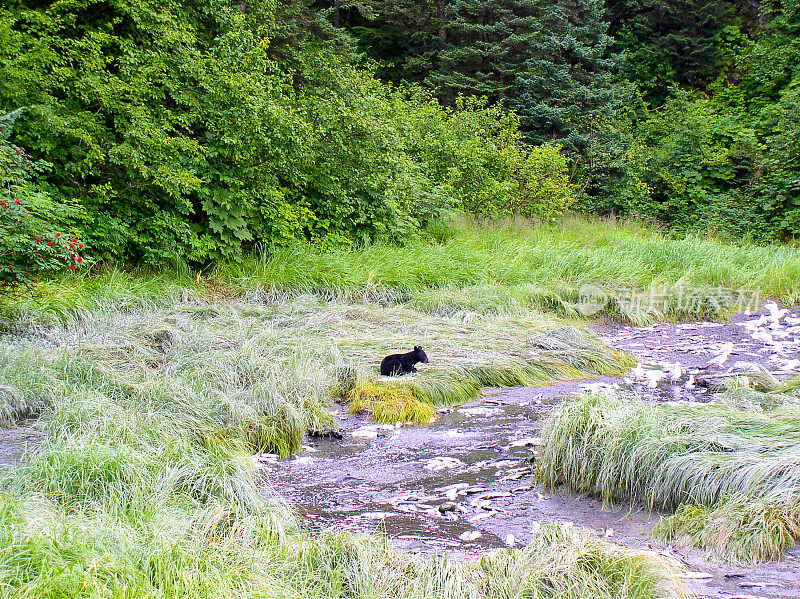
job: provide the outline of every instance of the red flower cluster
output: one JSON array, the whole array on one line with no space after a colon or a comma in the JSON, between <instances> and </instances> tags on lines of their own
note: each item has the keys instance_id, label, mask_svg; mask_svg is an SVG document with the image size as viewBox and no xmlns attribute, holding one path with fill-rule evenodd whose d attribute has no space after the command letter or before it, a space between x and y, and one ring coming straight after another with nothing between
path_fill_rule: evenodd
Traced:
<instances>
[{"instance_id":1,"label":"red flower cluster","mask_svg":"<svg viewBox=\"0 0 800 599\"><path fill-rule=\"evenodd\" d=\"M39 283L41 274L50 271L55 271L67 266L71 272L76 272L85 261L84 257L76 253L86 247L75 237L69 239L64 232L37 232L32 223L28 223L28 213L25 209L25 201L13 197L0 199L0 226L13 228L22 227L20 231L33 243L19 245L13 237L9 237L2 253L11 264L3 264L6 260L0 261L0 288L3 294L9 289Z\"/></svg>"}]
</instances>

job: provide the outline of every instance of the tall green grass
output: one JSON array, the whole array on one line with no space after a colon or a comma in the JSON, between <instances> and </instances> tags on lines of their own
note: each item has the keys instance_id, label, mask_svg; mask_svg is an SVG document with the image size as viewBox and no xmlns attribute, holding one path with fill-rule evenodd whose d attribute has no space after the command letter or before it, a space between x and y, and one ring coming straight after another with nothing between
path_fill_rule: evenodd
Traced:
<instances>
[{"instance_id":1,"label":"tall green grass","mask_svg":"<svg viewBox=\"0 0 800 599\"><path fill-rule=\"evenodd\" d=\"M564 314L579 314L576 307L581 285L594 283L609 292L612 300L604 310L618 317L645 320L661 316L658 307L648 315L614 300L616 290L689 289L714 296L715 289L760 290L762 294L795 304L800 298L800 250L788 246L736 244L707 237L689 236L677 239L635 223L567 218L554 225L534 225L523 222L502 226L461 223L452 226L451 235L439 244L420 239L403 247L379 244L357 249L321 249L307 244L275 249L265 257L219 268L218 276L239 289L258 292L265 297L282 297L287 294L314 293L332 298L407 303L416 308L438 313L452 313L464 310L482 312L511 312L526 308L552 310ZM667 301L663 310L668 315L694 317L714 315L727 306L681 304L676 296Z\"/></svg>"},{"instance_id":2,"label":"tall green grass","mask_svg":"<svg viewBox=\"0 0 800 599\"><path fill-rule=\"evenodd\" d=\"M655 404L633 397L594 395L564 404L545 424L546 449L541 458L540 477L549 486L565 484L579 492L600 495L604 500L633 499L652 509L677 510L676 515L663 519L655 531L667 538L689 541L737 563L752 563L777 558L800 538L800 398L791 395L769 409L742 409L724 402L692 405Z\"/></svg>"},{"instance_id":3,"label":"tall green grass","mask_svg":"<svg viewBox=\"0 0 800 599\"><path fill-rule=\"evenodd\" d=\"M377 365L384 354L422 342L433 360L417 376L394 380L406 397L452 403L474 394L480 385L536 381L618 370L626 359L578 329L539 314L435 316L396 306L342 304L311 295L271 304L237 299L210 302L197 292L162 287L163 281L131 290L132 281L117 273L119 290L84 291L80 310L45 311L46 323L34 319L35 309L7 329L0 345L0 387L6 424L33 417L44 434L19 467L2 479L0 497L0 597L142 597L225 598L234 597L341 598L407 597L416 599L497 597L500 579L484 566L394 553L384 542L347 535L315 538L301 534L288 507L266 487L255 472L250 454L266 450L286 455L297 449L305 430L330 428L329 403L359 381L378 381ZM627 584L651 590L629 596L679 598L683 592L675 570L650 553L627 554L582 532L550 532L537 541L537 552L513 552L495 558L510 566L504 588L524 588L540 597L556 597L584 578L603 589L599 597L626 596ZM118 296L128 292L140 295L121 302Z\"/></svg>"}]
</instances>

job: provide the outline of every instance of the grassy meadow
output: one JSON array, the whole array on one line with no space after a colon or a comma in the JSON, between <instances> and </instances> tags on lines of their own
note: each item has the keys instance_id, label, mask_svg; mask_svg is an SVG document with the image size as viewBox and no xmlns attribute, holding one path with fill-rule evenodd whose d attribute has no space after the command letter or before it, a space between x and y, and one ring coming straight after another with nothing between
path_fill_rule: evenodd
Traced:
<instances>
[{"instance_id":1,"label":"grassy meadow","mask_svg":"<svg viewBox=\"0 0 800 599\"><path fill-rule=\"evenodd\" d=\"M572 220L559 229L514 222L503 228L463 224L440 229L437 241L421 240L404 247L377 245L356 250L293 247L201 276L103 271L93 276L44 282L33 293L4 298L0 316L0 417L5 427L33 418L44 435L18 468L3 475L0 496L0 597L292 597L347 598L683 597L679 566L655 554L624 549L579 530L558 526L545 527L527 549L500 551L466 563L396 554L381 540L344 535L311 538L301 533L286 502L264 490L249 456L260 451L291 455L306 431L330 429L332 402L348 398L380 419L428 419L432 407L464 402L485 386L528 385L625 371L633 362L592 337L574 304L582 283L642 289L655 284L738 288L757 286L767 295L796 302L800 249L741 247L697 238L669 239L635 224ZM652 486L627 456L647 440L632 435L628 445L617 444L621 466L610 473L600 463L604 484L580 483L567 464L595 446L580 438L579 421L562 413L549 434L550 479L613 497L632 496L657 506L660 500L637 494ZM761 439L760 452L789 467L798 414L787 402L773 413L746 411L747 425L727 433L734 408L700 407L682 417L703 427L686 436L707 437L710 426L726 439ZM724 461L732 471L749 457L730 452L699 464L694 480L665 476L661 489L678 484L688 499L708 510L723 509L729 492L778 501L794 492L787 477L776 496L770 494L778 470L698 498L693 486L714 484L713 459ZM422 344L432 361L418 375L389 383L376 374L381 356ZM596 442L622 434L634 408L622 403L603 407L620 425ZM663 528L684 536L686 512L679 511ZM654 412L648 430L669 429L671 418ZM625 314L612 305L605 314L636 320L657 314Z\"/></svg>"}]
</instances>

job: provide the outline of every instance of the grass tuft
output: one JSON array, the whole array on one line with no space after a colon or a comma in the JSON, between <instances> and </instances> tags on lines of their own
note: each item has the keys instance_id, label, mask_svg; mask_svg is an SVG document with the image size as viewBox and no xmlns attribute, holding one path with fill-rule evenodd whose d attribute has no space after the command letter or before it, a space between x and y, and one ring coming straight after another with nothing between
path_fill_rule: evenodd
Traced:
<instances>
[{"instance_id":1,"label":"grass tuft","mask_svg":"<svg viewBox=\"0 0 800 599\"><path fill-rule=\"evenodd\" d=\"M372 383L360 383L353 388L349 395L350 413L361 412L369 412L375 422L384 424L407 423L426 423L435 417L435 409L429 404L418 400L407 387Z\"/></svg>"},{"instance_id":2,"label":"grass tuft","mask_svg":"<svg viewBox=\"0 0 800 599\"><path fill-rule=\"evenodd\" d=\"M557 597L567 599L584 599L588 597L663 598L679 598L687 595L679 577L682 568L675 561L653 553L629 549L602 540L569 525L550 524L544 527L536 534L529 545L520 551L509 550L496 552L483 557L479 564L484 595L496 599L513 599L521 597Z\"/></svg>"},{"instance_id":3,"label":"grass tuft","mask_svg":"<svg viewBox=\"0 0 800 599\"><path fill-rule=\"evenodd\" d=\"M734 562L755 563L775 558L800 537L800 401L789 401L765 410L742 409L725 402L691 405L653 404L635 397L594 395L566 403L548 418L543 428L546 447L541 457L539 476L549 486L564 484L579 492L599 495L603 500L630 499L642 502L651 509L677 510L676 514L663 520L656 531L671 539L682 538Z\"/></svg>"}]
</instances>

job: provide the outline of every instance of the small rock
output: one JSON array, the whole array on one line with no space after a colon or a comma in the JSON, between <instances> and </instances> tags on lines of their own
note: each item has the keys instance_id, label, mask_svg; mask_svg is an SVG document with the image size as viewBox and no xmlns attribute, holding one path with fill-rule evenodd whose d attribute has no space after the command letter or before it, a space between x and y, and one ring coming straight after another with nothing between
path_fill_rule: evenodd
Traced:
<instances>
[{"instance_id":1,"label":"small rock","mask_svg":"<svg viewBox=\"0 0 800 599\"><path fill-rule=\"evenodd\" d=\"M474 531L468 531L463 533L458 537L463 541L473 541L483 536L480 531L472 530Z\"/></svg>"},{"instance_id":2,"label":"small rock","mask_svg":"<svg viewBox=\"0 0 800 599\"><path fill-rule=\"evenodd\" d=\"M458 498L459 494L460 496L464 492L458 489L449 489L445 494L445 495L449 500L454 501Z\"/></svg>"},{"instance_id":3,"label":"small rock","mask_svg":"<svg viewBox=\"0 0 800 599\"><path fill-rule=\"evenodd\" d=\"M505 538L505 544L510 547L514 547L516 542L515 536L512 534L507 534Z\"/></svg>"},{"instance_id":4,"label":"small rock","mask_svg":"<svg viewBox=\"0 0 800 599\"><path fill-rule=\"evenodd\" d=\"M496 468L502 468L516 465L520 463L520 459L502 459L490 464Z\"/></svg>"},{"instance_id":5,"label":"small rock","mask_svg":"<svg viewBox=\"0 0 800 599\"><path fill-rule=\"evenodd\" d=\"M526 447L541 446L543 443L541 437L527 437L517 440L511 442L510 447Z\"/></svg>"},{"instance_id":6,"label":"small rock","mask_svg":"<svg viewBox=\"0 0 800 599\"><path fill-rule=\"evenodd\" d=\"M360 513L360 517L367 519L374 520L380 520L384 519L388 517L395 516L395 514L388 512L366 512L361 514Z\"/></svg>"},{"instance_id":7,"label":"small rock","mask_svg":"<svg viewBox=\"0 0 800 599\"><path fill-rule=\"evenodd\" d=\"M313 438L327 438L342 439L343 437L342 433L338 431L334 430L325 430L321 431L309 431L308 435ZM337 415L339 411L334 411L330 414Z\"/></svg>"},{"instance_id":8,"label":"small rock","mask_svg":"<svg viewBox=\"0 0 800 599\"><path fill-rule=\"evenodd\" d=\"M440 471L440 470L456 468L465 465L462 461L456 458L445 456L430 459L424 467L426 470L435 471Z\"/></svg>"},{"instance_id":9,"label":"small rock","mask_svg":"<svg viewBox=\"0 0 800 599\"><path fill-rule=\"evenodd\" d=\"M713 575L709 573L701 572L693 572L685 572L681 574L682 578L693 580L699 580L712 579Z\"/></svg>"},{"instance_id":10,"label":"small rock","mask_svg":"<svg viewBox=\"0 0 800 599\"><path fill-rule=\"evenodd\" d=\"M457 507L454 502L447 502L438 506L438 511L443 514L449 512L456 511Z\"/></svg>"},{"instance_id":11,"label":"small rock","mask_svg":"<svg viewBox=\"0 0 800 599\"><path fill-rule=\"evenodd\" d=\"M497 510L492 510L490 511L482 512L474 515L466 519L471 523L488 518L495 516L499 513Z\"/></svg>"},{"instance_id":12,"label":"small rock","mask_svg":"<svg viewBox=\"0 0 800 599\"><path fill-rule=\"evenodd\" d=\"M503 413L503 409L495 408L476 407L472 408L461 408L456 411L468 417L479 416L484 416L486 417L499 415Z\"/></svg>"}]
</instances>

